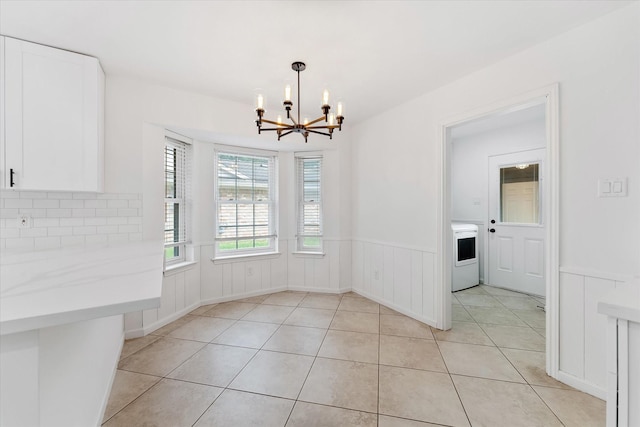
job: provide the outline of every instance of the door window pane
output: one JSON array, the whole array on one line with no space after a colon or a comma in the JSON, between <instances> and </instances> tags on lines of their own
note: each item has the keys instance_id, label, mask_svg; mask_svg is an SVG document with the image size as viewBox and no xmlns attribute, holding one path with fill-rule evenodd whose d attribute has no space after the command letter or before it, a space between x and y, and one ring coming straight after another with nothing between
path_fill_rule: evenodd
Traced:
<instances>
[{"instance_id":1,"label":"door window pane","mask_svg":"<svg viewBox=\"0 0 640 427\"><path fill-rule=\"evenodd\" d=\"M503 167L500 170L500 221L504 223L539 224L539 214L540 210L539 203L539 164L522 164L517 166Z\"/></svg>"}]
</instances>

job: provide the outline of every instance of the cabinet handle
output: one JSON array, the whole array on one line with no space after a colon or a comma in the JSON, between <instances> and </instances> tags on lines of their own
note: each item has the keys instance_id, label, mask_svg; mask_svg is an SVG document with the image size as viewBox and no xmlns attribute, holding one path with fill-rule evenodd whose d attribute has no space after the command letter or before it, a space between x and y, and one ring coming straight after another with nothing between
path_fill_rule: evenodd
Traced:
<instances>
[{"instance_id":1,"label":"cabinet handle","mask_svg":"<svg viewBox=\"0 0 640 427\"><path fill-rule=\"evenodd\" d=\"M15 185L14 177L15 173L14 169L12 167L10 170L10 187L14 187Z\"/></svg>"}]
</instances>

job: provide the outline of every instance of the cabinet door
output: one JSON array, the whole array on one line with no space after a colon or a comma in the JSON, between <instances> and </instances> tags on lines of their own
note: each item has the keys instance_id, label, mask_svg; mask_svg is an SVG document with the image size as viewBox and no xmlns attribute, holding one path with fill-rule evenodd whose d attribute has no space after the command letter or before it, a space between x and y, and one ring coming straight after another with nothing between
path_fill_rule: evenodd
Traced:
<instances>
[{"instance_id":1,"label":"cabinet door","mask_svg":"<svg viewBox=\"0 0 640 427\"><path fill-rule=\"evenodd\" d=\"M101 120L102 108L99 104L102 99L101 70L97 59L74 53L6 37L5 42L5 138L4 187L9 188L10 168L14 171L15 188L21 190L100 191L102 183Z\"/></svg>"}]
</instances>

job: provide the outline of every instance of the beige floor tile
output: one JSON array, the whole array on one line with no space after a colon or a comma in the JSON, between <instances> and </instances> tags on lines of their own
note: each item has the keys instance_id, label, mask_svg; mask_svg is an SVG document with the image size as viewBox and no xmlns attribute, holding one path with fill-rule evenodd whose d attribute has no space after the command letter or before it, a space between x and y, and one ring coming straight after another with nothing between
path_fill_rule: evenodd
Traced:
<instances>
[{"instance_id":1,"label":"beige floor tile","mask_svg":"<svg viewBox=\"0 0 640 427\"><path fill-rule=\"evenodd\" d=\"M379 334L373 334L336 330L329 330L319 351L318 356L322 357L354 361L373 363L378 363L379 338Z\"/></svg>"},{"instance_id":2,"label":"beige floor tile","mask_svg":"<svg viewBox=\"0 0 640 427\"><path fill-rule=\"evenodd\" d=\"M365 298L365 297L355 292L345 292L347 293L342 293L341 296L346 297L361 298Z\"/></svg>"},{"instance_id":3,"label":"beige floor tile","mask_svg":"<svg viewBox=\"0 0 640 427\"><path fill-rule=\"evenodd\" d=\"M240 299L235 302L253 303L256 304L260 304L265 301L264 300L270 296L270 294L264 294L266 295L261 295Z\"/></svg>"},{"instance_id":4,"label":"beige floor tile","mask_svg":"<svg viewBox=\"0 0 640 427\"><path fill-rule=\"evenodd\" d=\"M567 427L589 427L604 426L606 423L606 403L602 400L578 391L534 386L533 388Z\"/></svg>"},{"instance_id":5,"label":"beige floor tile","mask_svg":"<svg viewBox=\"0 0 640 427\"><path fill-rule=\"evenodd\" d=\"M335 310L321 309L301 307L296 307L283 324L298 326L321 328L327 329L329 326L335 314Z\"/></svg>"},{"instance_id":6,"label":"beige floor tile","mask_svg":"<svg viewBox=\"0 0 640 427\"><path fill-rule=\"evenodd\" d=\"M225 302L217 305L203 314L205 316L226 318L229 319L240 319L259 305L251 303L243 302Z\"/></svg>"},{"instance_id":7,"label":"beige floor tile","mask_svg":"<svg viewBox=\"0 0 640 427\"><path fill-rule=\"evenodd\" d=\"M569 389L570 387L554 379L546 374L545 362L546 356L544 352L503 348L502 351L503 353L515 367L529 384L551 387Z\"/></svg>"},{"instance_id":8,"label":"beige floor tile","mask_svg":"<svg viewBox=\"0 0 640 427\"><path fill-rule=\"evenodd\" d=\"M106 410L102 421L105 422L118 412L159 381L162 378L153 376L120 370L117 370L112 387Z\"/></svg>"},{"instance_id":9,"label":"beige floor tile","mask_svg":"<svg viewBox=\"0 0 640 427\"><path fill-rule=\"evenodd\" d=\"M488 294L495 296L507 296L522 297L526 297L529 296L523 293L516 292L492 286L484 285L480 287Z\"/></svg>"},{"instance_id":10,"label":"beige floor tile","mask_svg":"<svg viewBox=\"0 0 640 427\"><path fill-rule=\"evenodd\" d=\"M205 344L200 342L190 341L164 337L130 356L120 361L119 368L124 370L158 376L164 376L177 367L202 348Z\"/></svg>"},{"instance_id":11,"label":"beige floor tile","mask_svg":"<svg viewBox=\"0 0 640 427\"><path fill-rule=\"evenodd\" d=\"M295 401L280 398L236 391L227 389L202 416L195 425L195 427L224 427L228 426L239 427L247 426L274 427L281 427L285 424Z\"/></svg>"},{"instance_id":12,"label":"beige floor tile","mask_svg":"<svg viewBox=\"0 0 640 427\"><path fill-rule=\"evenodd\" d=\"M430 327L427 325L414 319L401 315L380 315L380 334L402 336L427 339L433 339L433 334Z\"/></svg>"},{"instance_id":13,"label":"beige floor tile","mask_svg":"<svg viewBox=\"0 0 640 427\"><path fill-rule=\"evenodd\" d=\"M533 328L535 331L543 337L546 337L546 328Z\"/></svg>"},{"instance_id":14,"label":"beige floor tile","mask_svg":"<svg viewBox=\"0 0 640 427\"><path fill-rule=\"evenodd\" d=\"M339 330L368 333L379 333L379 315L370 313L365 313L342 311L337 311L330 325L330 329Z\"/></svg>"},{"instance_id":15,"label":"beige floor tile","mask_svg":"<svg viewBox=\"0 0 640 427\"><path fill-rule=\"evenodd\" d=\"M443 358L450 373L469 376L524 383L525 381L519 373L497 347L493 347L470 344L447 342L439 342L440 349Z\"/></svg>"},{"instance_id":16,"label":"beige floor tile","mask_svg":"<svg viewBox=\"0 0 640 427\"><path fill-rule=\"evenodd\" d=\"M150 333L151 335L165 336L171 333L171 332L187 323L197 317L195 316L187 315L174 321Z\"/></svg>"},{"instance_id":17,"label":"beige floor tile","mask_svg":"<svg viewBox=\"0 0 640 427\"><path fill-rule=\"evenodd\" d=\"M260 322L282 324L293 311L296 308L291 306L271 305L264 304L257 307L242 318L242 320Z\"/></svg>"},{"instance_id":18,"label":"beige floor tile","mask_svg":"<svg viewBox=\"0 0 640 427\"><path fill-rule=\"evenodd\" d=\"M313 364L314 358L309 356L273 352L261 350L247 365L233 381L228 388L292 399L296 399Z\"/></svg>"},{"instance_id":19,"label":"beige floor tile","mask_svg":"<svg viewBox=\"0 0 640 427\"><path fill-rule=\"evenodd\" d=\"M377 427L377 418L376 414L357 411L314 404L298 401L295 406L285 427L332 427L341 426L364 427Z\"/></svg>"},{"instance_id":20,"label":"beige floor tile","mask_svg":"<svg viewBox=\"0 0 640 427\"><path fill-rule=\"evenodd\" d=\"M299 400L315 403L369 412L376 412L378 399L378 365L330 359L317 358L300 394Z\"/></svg>"},{"instance_id":21,"label":"beige floor tile","mask_svg":"<svg viewBox=\"0 0 640 427\"><path fill-rule=\"evenodd\" d=\"M452 295L451 299L452 301L452 305L462 305L455 295Z\"/></svg>"},{"instance_id":22,"label":"beige floor tile","mask_svg":"<svg viewBox=\"0 0 640 427\"><path fill-rule=\"evenodd\" d=\"M265 304L274 305L294 306L298 306L307 294L304 292L280 292L272 294L262 302Z\"/></svg>"},{"instance_id":23,"label":"beige floor tile","mask_svg":"<svg viewBox=\"0 0 640 427\"><path fill-rule=\"evenodd\" d=\"M484 287L480 285L481 286L475 286L459 291L455 292L456 295L486 295L487 293L484 288Z\"/></svg>"},{"instance_id":24,"label":"beige floor tile","mask_svg":"<svg viewBox=\"0 0 640 427\"><path fill-rule=\"evenodd\" d=\"M237 322L223 333L213 340L213 343L252 348L261 348L265 343L273 334L278 328L277 324L264 323L258 322L250 322L241 320Z\"/></svg>"},{"instance_id":25,"label":"beige floor tile","mask_svg":"<svg viewBox=\"0 0 640 427\"><path fill-rule=\"evenodd\" d=\"M379 413L381 414L452 426L470 426L449 374L394 367L380 366L380 388Z\"/></svg>"},{"instance_id":26,"label":"beige floor tile","mask_svg":"<svg viewBox=\"0 0 640 427\"><path fill-rule=\"evenodd\" d=\"M204 305L197 308L189 313L191 315L198 315L198 316L202 315L206 312L214 307L219 304L210 304L208 305Z\"/></svg>"},{"instance_id":27,"label":"beige floor tile","mask_svg":"<svg viewBox=\"0 0 640 427\"><path fill-rule=\"evenodd\" d=\"M439 425L417 421L383 415L379 415L378 427L439 427L442 425Z\"/></svg>"},{"instance_id":28,"label":"beige floor tile","mask_svg":"<svg viewBox=\"0 0 640 427\"><path fill-rule=\"evenodd\" d=\"M437 345L433 340L394 336L380 335L380 364L409 368L442 372L447 372L446 368Z\"/></svg>"},{"instance_id":29,"label":"beige floor tile","mask_svg":"<svg viewBox=\"0 0 640 427\"><path fill-rule=\"evenodd\" d=\"M512 309L513 313L521 319L528 325L533 328L544 328L546 324L546 316L545 312L539 309L530 310L526 310Z\"/></svg>"},{"instance_id":30,"label":"beige floor tile","mask_svg":"<svg viewBox=\"0 0 640 427\"><path fill-rule=\"evenodd\" d=\"M464 307L465 306L459 305L452 305L452 319L453 321L464 322L475 322L475 321Z\"/></svg>"},{"instance_id":31,"label":"beige floor tile","mask_svg":"<svg viewBox=\"0 0 640 427\"><path fill-rule=\"evenodd\" d=\"M486 427L503 426L507 420L510 427L546 427L561 426L560 422L536 394L529 385L477 378L452 375L454 383L473 426L482 426Z\"/></svg>"},{"instance_id":32,"label":"beige floor tile","mask_svg":"<svg viewBox=\"0 0 640 427\"><path fill-rule=\"evenodd\" d=\"M497 301L494 297L490 295L474 294L461 294L456 292L456 297L460 302L463 306L494 307L502 307L499 301Z\"/></svg>"},{"instance_id":33,"label":"beige floor tile","mask_svg":"<svg viewBox=\"0 0 640 427\"><path fill-rule=\"evenodd\" d=\"M168 337L205 342L209 342L215 338L235 323L235 320L229 319L205 317L195 317L191 321L176 329L168 335Z\"/></svg>"},{"instance_id":34,"label":"beige floor tile","mask_svg":"<svg viewBox=\"0 0 640 427\"><path fill-rule=\"evenodd\" d=\"M142 337L133 339L125 340L122 351L121 352L120 359L127 357L140 350L150 344L161 338L157 335L147 335Z\"/></svg>"},{"instance_id":35,"label":"beige floor tile","mask_svg":"<svg viewBox=\"0 0 640 427\"><path fill-rule=\"evenodd\" d=\"M168 375L169 378L221 387L226 387L240 371L252 358L256 354L257 350L237 347L209 344Z\"/></svg>"},{"instance_id":36,"label":"beige floor tile","mask_svg":"<svg viewBox=\"0 0 640 427\"><path fill-rule=\"evenodd\" d=\"M343 297L339 306L338 309L339 310L372 313L379 314L379 304L365 298Z\"/></svg>"},{"instance_id":37,"label":"beige floor tile","mask_svg":"<svg viewBox=\"0 0 640 427\"><path fill-rule=\"evenodd\" d=\"M393 315L402 315L402 314L398 312L383 305L380 305L379 308L379 312L380 314Z\"/></svg>"},{"instance_id":38,"label":"beige floor tile","mask_svg":"<svg viewBox=\"0 0 640 427\"><path fill-rule=\"evenodd\" d=\"M299 307L316 308L325 309L336 310L339 305L343 295L310 294L308 294L302 301L299 305Z\"/></svg>"},{"instance_id":39,"label":"beige floor tile","mask_svg":"<svg viewBox=\"0 0 640 427\"><path fill-rule=\"evenodd\" d=\"M108 421L104 426L109 427L121 426L125 427L146 425L151 426L163 426L172 427L184 425L192 425L217 397L221 393L222 389L214 387L167 379L165 378Z\"/></svg>"},{"instance_id":40,"label":"beige floor tile","mask_svg":"<svg viewBox=\"0 0 640 427\"><path fill-rule=\"evenodd\" d=\"M468 306L465 307L474 320L479 323L503 325L518 326L527 326L527 324L519 318L508 309L501 307L480 307Z\"/></svg>"},{"instance_id":41,"label":"beige floor tile","mask_svg":"<svg viewBox=\"0 0 640 427\"><path fill-rule=\"evenodd\" d=\"M263 348L265 350L277 351L282 352L314 356L317 354L320 347L326 334L326 329L321 329L284 325L282 325L271 337L266 343Z\"/></svg>"},{"instance_id":42,"label":"beige floor tile","mask_svg":"<svg viewBox=\"0 0 640 427\"><path fill-rule=\"evenodd\" d=\"M532 329L528 327L520 327L500 325L488 325L480 324L482 328L498 347L510 348L539 351L545 352L545 339Z\"/></svg>"},{"instance_id":43,"label":"beige floor tile","mask_svg":"<svg viewBox=\"0 0 640 427\"><path fill-rule=\"evenodd\" d=\"M477 323L452 321L452 329L445 331L434 329L432 330L436 340L441 341L455 342L473 344L493 346L494 345L491 340Z\"/></svg>"},{"instance_id":44,"label":"beige floor tile","mask_svg":"<svg viewBox=\"0 0 640 427\"><path fill-rule=\"evenodd\" d=\"M539 305L539 302L533 298L526 296L500 296L498 295L494 297L501 303L505 306L510 309L531 310L537 310L537 306Z\"/></svg>"}]
</instances>

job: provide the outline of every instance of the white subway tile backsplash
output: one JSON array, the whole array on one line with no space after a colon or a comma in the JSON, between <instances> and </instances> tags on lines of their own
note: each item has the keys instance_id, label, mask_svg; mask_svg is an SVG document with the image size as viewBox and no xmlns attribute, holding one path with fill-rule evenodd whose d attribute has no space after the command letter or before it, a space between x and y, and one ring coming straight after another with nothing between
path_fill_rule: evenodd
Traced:
<instances>
[{"instance_id":1,"label":"white subway tile backsplash","mask_svg":"<svg viewBox=\"0 0 640 427\"><path fill-rule=\"evenodd\" d=\"M61 200L59 201L60 205L60 208L84 208L84 200Z\"/></svg>"},{"instance_id":2,"label":"white subway tile backsplash","mask_svg":"<svg viewBox=\"0 0 640 427\"><path fill-rule=\"evenodd\" d=\"M105 217L91 217L89 218L84 218L84 225L89 226L97 226L106 225L107 223L107 218Z\"/></svg>"},{"instance_id":3,"label":"white subway tile backsplash","mask_svg":"<svg viewBox=\"0 0 640 427\"><path fill-rule=\"evenodd\" d=\"M132 216L139 216L138 209L132 208L119 208L118 211L118 216L124 217L125 216L129 217Z\"/></svg>"},{"instance_id":4,"label":"white subway tile backsplash","mask_svg":"<svg viewBox=\"0 0 640 427\"><path fill-rule=\"evenodd\" d=\"M19 229L20 233L20 237L43 237L47 236L47 228L22 228L24 229Z\"/></svg>"},{"instance_id":5,"label":"white subway tile backsplash","mask_svg":"<svg viewBox=\"0 0 640 427\"><path fill-rule=\"evenodd\" d=\"M46 212L46 216L49 217L66 218L71 217L72 210L70 209L47 209Z\"/></svg>"},{"instance_id":6,"label":"white subway tile backsplash","mask_svg":"<svg viewBox=\"0 0 640 427\"><path fill-rule=\"evenodd\" d=\"M45 192L15 192L20 195L19 196L20 198L27 199L46 199L47 197L47 193Z\"/></svg>"},{"instance_id":7,"label":"white subway tile backsplash","mask_svg":"<svg viewBox=\"0 0 640 427\"><path fill-rule=\"evenodd\" d=\"M118 199L114 200L108 200L107 203L107 207L110 208L125 208L129 207L129 203L128 200L123 200Z\"/></svg>"},{"instance_id":8,"label":"white subway tile backsplash","mask_svg":"<svg viewBox=\"0 0 640 427\"><path fill-rule=\"evenodd\" d=\"M32 208L33 206L33 200L29 199L6 199L4 205L5 208Z\"/></svg>"},{"instance_id":9,"label":"white subway tile backsplash","mask_svg":"<svg viewBox=\"0 0 640 427\"><path fill-rule=\"evenodd\" d=\"M72 217L95 217L96 215L96 209L77 208L79 209L72 209Z\"/></svg>"},{"instance_id":10,"label":"white subway tile backsplash","mask_svg":"<svg viewBox=\"0 0 640 427\"><path fill-rule=\"evenodd\" d=\"M55 199L37 199L33 201L33 207L36 208L60 208L60 201Z\"/></svg>"},{"instance_id":11,"label":"white subway tile backsplash","mask_svg":"<svg viewBox=\"0 0 640 427\"><path fill-rule=\"evenodd\" d=\"M105 200L99 200L95 199L93 200L85 200L84 203L84 207L87 208L98 208L103 209L107 207L107 201Z\"/></svg>"},{"instance_id":12,"label":"white subway tile backsplash","mask_svg":"<svg viewBox=\"0 0 640 427\"><path fill-rule=\"evenodd\" d=\"M118 214L118 210L116 209L95 209L95 216L100 217L108 217L117 216Z\"/></svg>"},{"instance_id":13,"label":"white subway tile backsplash","mask_svg":"<svg viewBox=\"0 0 640 427\"><path fill-rule=\"evenodd\" d=\"M0 248L45 249L118 241L142 241L141 195L133 193L107 194L55 192L4 191L0 192ZM18 215L29 215L31 219L31 228L18 228Z\"/></svg>"}]
</instances>

